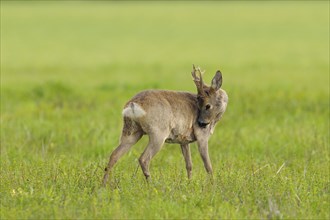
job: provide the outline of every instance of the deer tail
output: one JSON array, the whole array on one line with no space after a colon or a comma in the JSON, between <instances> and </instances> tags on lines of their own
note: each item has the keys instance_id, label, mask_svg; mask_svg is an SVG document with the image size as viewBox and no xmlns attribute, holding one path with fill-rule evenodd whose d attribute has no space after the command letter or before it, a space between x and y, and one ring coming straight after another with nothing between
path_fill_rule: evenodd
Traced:
<instances>
[{"instance_id":1,"label":"deer tail","mask_svg":"<svg viewBox=\"0 0 330 220\"><path fill-rule=\"evenodd\" d=\"M146 113L144 109L138 104L134 102L130 102L124 109L122 113L124 117L127 117L133 119L139 118L143 117Z\"/></svg>"}]
</instances>

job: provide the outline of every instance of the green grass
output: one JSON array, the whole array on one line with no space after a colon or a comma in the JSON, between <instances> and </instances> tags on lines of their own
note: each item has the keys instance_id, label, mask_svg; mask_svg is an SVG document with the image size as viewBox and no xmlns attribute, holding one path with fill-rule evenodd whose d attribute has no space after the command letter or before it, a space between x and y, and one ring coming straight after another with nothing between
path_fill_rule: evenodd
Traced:
<instances>
[{"instance_id":1,"label":"green grass","mask_svg":"<svg viewBox=\"0 0 330 220\"><path fill-rule=\"evenodd\" d=\"M329 219L329 48L329 6L328 2L185 2L138 2L111 3L103 2L1 2L1 214L0 219L96 218L129 219L211 219L267 219ZM191 91L196 91L189 72L193 63L207 70L205 77L209 82L217 69L221 69L224 79L223 87L229 95L228 109L209 142L209 149L214 169L213 181L206 175L196 144L192 144L193 178L188 182L180 148L176 145L166 145L151 163L152 182L147 184L136 160L143 151L147 138L143 138L133 149L120 160L113 171L109 188L99 187L110 152L117 146L122 124L121 117L122 107L131 96L144 89L156 88Z\"/></svg>"}]
</instances>

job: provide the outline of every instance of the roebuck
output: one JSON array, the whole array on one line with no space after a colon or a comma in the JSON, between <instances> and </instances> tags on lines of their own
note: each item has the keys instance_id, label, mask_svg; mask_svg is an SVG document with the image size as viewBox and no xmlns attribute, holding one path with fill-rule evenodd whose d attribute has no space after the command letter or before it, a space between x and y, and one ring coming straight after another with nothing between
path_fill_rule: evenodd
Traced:
<instances>
[{"instance_id":1,"label":"roebuck","mask_svg":"<svg viewBox=\"0 0 330 220\"><path fill-rule=\"evenodd\" d=\"M220 88L222 84L222 73L218 70L211 82L211 86L204 85L202 77L203 74L199 67L193 66L192 76L197 89L197 94L186 92L159 90L149 90L143 91L134 96L125 106L123 112L123 127L119 145L112 153L105 171L103 182L105 186L110 172L110 171L121 156L124 154L145 134L149 136L149 142L139 159L139 162L146 179L150 178L149 167L150 161L161 148L164 143L175 143L180 144L185 161L188 178L191 178L192 168L191 154L189 144L193 142L197 141L198 149L204 163L205 168L208 173L212 174L212 167L208 152L208 142L209 138L213 132L216 124L221 118L226 109L228 101L228 97L225 91Z\"/></svg>"}]
</instances>

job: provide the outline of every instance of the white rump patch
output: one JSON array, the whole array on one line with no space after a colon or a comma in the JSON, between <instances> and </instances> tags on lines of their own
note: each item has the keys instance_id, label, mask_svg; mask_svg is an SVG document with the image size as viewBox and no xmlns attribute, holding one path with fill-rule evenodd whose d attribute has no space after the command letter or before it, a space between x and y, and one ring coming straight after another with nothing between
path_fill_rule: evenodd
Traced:
<instances>
[{"instance_id":1,"label":"white rump patch","mask_svg":"<svg viewBox=\"0 0 330 220\"><path fill-rule=\"evenodd\" d=\"M128 117L133 119L143 117L143 116L147 114L146 113L142 107L139 104L132 102L122 111L123 116Z\"/></svg>"}]
</instances>

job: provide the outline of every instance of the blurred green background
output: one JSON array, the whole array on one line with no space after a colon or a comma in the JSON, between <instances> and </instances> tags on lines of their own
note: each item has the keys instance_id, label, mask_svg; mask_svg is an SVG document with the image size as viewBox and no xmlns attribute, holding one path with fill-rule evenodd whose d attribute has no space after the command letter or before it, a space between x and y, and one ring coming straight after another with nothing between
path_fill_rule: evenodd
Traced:
<instances>
[{"instance_id":1,"label":"blurred green background","mask_svg":"<svg viewBox=\"0 0 330 220\"><path fill-rule=\"evenodd\" d=\"M155 82L171 81L170 87L189 89L192 83L187 79L192 63L203 66L210 74L220 67L227 76L227 84L239 86L254 82L253 86L264 87L265 82L281 81L281 85L290 86L299 82L312 88L311 82L323 88L327 88L326 73L328 62L328 10L326 2L232 2L180 2L176 3L160 2L128 2L120 3L92 2L67 2L63 3L49 2L2 2L1 38L2 86L9 86L13 83L29 84L52 80L63 80L67 83L92 86L105 82L115 84L132 84L141 77L141 71L145 74L144 81ZM255 76L259 79L259 83L255 83Z\"/></svg>"},{"instance_id":2,"label":"blurred green background","mask_svg":"<svg viewBox=\"0 0 330 220\"><path fill-rule=\"evenodd\" d=\"M111 2L1 1L1 218L329 218L329 60L329 1L215 2ZM114 171L115 188L104 190L98 188L108 156L118 143L121 127L121 110L127 100L142 89L168 89L195 92L190 73L193 63L206 70L205 79L209 82L218 68L223 72L223 87L229 95L228 109L210 140L210 153L215 171L215 183L204 182L206 175L196 147L192 146L194 177L192 182L186 182L184 163L178 146L167 144L151 163L154 185L146 186L141 171L136 174L137 160L147 142L145 138L120 160Z\"/></svg>"}]
</instances>

